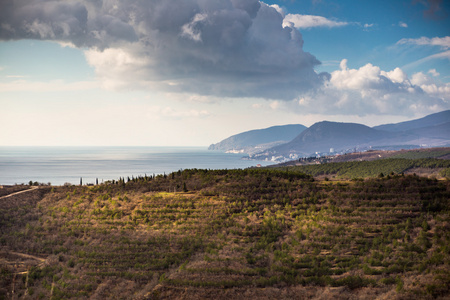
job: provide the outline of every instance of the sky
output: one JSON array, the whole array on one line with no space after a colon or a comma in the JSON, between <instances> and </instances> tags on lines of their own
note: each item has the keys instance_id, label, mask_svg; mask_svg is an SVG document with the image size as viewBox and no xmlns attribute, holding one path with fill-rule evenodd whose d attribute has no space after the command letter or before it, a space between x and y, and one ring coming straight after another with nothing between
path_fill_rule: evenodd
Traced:
<instances>
[{"instance_id":1,"label":"sky","mask_svg":"<svg viewBox=\"0 0 450 300\"><path fill-rule=\"evenodd\" d=\"M308 126L323 120L361 123L369 126L410 120L450 108L450 2L443 0L371 1L286 0L276 1L236 0L31 0L0 0L0 135L0 146L206 146L243 131L287 124L301 124Z\"/></svg>"}]
</instances>

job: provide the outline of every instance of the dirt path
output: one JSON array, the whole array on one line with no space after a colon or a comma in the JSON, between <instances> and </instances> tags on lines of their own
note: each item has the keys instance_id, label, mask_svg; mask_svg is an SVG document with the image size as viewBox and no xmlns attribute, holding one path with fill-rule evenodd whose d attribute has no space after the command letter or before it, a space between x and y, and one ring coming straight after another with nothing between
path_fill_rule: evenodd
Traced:
<instances>
[{"instance_id":1,"label":"dirt path","mask_svg":"<svg viewBox=\"0 0 450 300\"><path fill-rule=\"evenodd\" d=\"M39 188L40 187L35 186L31 186L31 188L29 189L24 190L16 192L0 197L0 200L3 199L19 194L24 193L31 191L32 191Z\"/></svg>"},{"instance_id":2,"label":"dirt path","mask_svg":"<svg viewBox=\"0 0 450 300\"><path fill-rule=\"evenodd\" d=\"M35 260L40 261L42 263L46 261L46 259L32 255L27 254L23 253L16 252L10 251L9 254L15 255L23 258Z\"/></svg>"},{"instance_id":3,"label":"dirt path","mask_svg":"<svg viewBox=\"0 0 450 300\"><path fill-rule=\"evenodd\" d=\"M19 275L28 274L29 268L33 266L42 267L46 261L46 259L32 255L16 252L10 251L5 252L0 252L0 264L4 265L9 266L14 269L14 274Z\"/></svg>"}]
</instances>

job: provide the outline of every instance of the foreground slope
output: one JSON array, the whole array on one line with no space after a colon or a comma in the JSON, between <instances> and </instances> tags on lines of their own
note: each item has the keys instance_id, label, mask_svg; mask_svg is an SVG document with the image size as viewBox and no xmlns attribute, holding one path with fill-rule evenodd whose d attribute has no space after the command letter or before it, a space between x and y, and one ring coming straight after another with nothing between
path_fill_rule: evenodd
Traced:
<instances>
[{"instance_id":1,"label":"foreground slope","mask_svg":"<svg viewBox=\"0 0 450 300\"><path fill-rule=\"evenodd\" d=\"M71 298L88 299L287 299L300 298L333 299L391 299L449 297L450 275L450 216L449 212L450 182L411 176L405 176L349 182L321 182L300 173L257 169L251 170L187 170L164 176L137 178L125 184L124 180L92 187L67 186L38 191L46 195L35 198L24 198L25 192L6 202L0 200L0 298L15 299L62 299Z\"/></svg>"}]
</instances>

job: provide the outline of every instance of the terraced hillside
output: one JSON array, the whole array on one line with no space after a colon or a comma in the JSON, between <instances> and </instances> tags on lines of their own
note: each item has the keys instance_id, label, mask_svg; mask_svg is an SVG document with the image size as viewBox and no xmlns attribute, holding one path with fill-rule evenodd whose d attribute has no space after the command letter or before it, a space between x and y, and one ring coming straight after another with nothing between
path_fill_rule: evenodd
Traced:
<instances>
[{"instance_id":1,"label":"terraced hillside","mask_svg":"<svg viewBox=\"0 0 450 300\"><path fill-rule=\"evenodd\" d=\"M343 155L302 158L298 160L270 166L269 168L281 170L289 170L304 173L313 176L327 177L329 179L346 179L376 177L381 175L396 174L417 174L424 177L431 177L441 179L450 178L450 148L425 148L409 150L391 151L384 151L380 150L363 152L350 153Z\"/></svg>"},{"instance_id":2,"label":"terraced hillside","mask_svg":"<svg viewBox=\"0 0 450 300\"><path fill-rule=\"evenodd\" d=\"M351 297L362 299L384 298L391 299L450 297L450 182L412 176L395 176L351 181L315 181L312 177L300 173L263 169L243 170L186 170L163 176L123 179L94 187L76 186L54 187L37 201L21 205L20 200L7 204L0 201L0 299L64 299L68 298L117 299L285 299L300 298L347 299Z\"/></svg>"},{"instance_id":3,"label":"terraced hillside","mask_svg":"<svg viewBox=\"0 0 450 300\"><path fill-rule=\"evenodd\" d=\"M281 170L288 170L299 172L303 172L312 176L318 176L322 175L340 179L347 179L377 177L392 174L407 174L422 173L428 177L445 178L450 178L450 160L436 159L427 158L423 159L387 158L389 159L383 159L371 161L359 161L341 162L337 163L333 162L325 163L314 165L312 164L289 167L276 165L269 168Z\"/></svg>"}]
</instances>

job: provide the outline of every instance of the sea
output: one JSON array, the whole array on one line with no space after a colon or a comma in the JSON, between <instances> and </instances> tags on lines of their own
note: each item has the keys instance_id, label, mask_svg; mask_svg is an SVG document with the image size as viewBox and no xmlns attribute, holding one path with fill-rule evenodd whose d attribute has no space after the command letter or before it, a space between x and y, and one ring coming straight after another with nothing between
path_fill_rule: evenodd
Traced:
<instances>
[{"instance_id":1,"label":"sea","mask_svg":"<svg viewBox=\"0 0 450 300\"><path fill-rule=\"evenodd\" d=\"M80 180L84 184L95 183L97 179L99 183L120 178L134 177L149 175L168 174L179 170L196 168L201 169L242 169L258 165L267 166L272 162L246 160L242 159L244 154L235 154L209 150L205 147L0 147L0 185L10 185L34 182L56 185L71 184L80 184Z\"/></svg>"}]
</instances>

